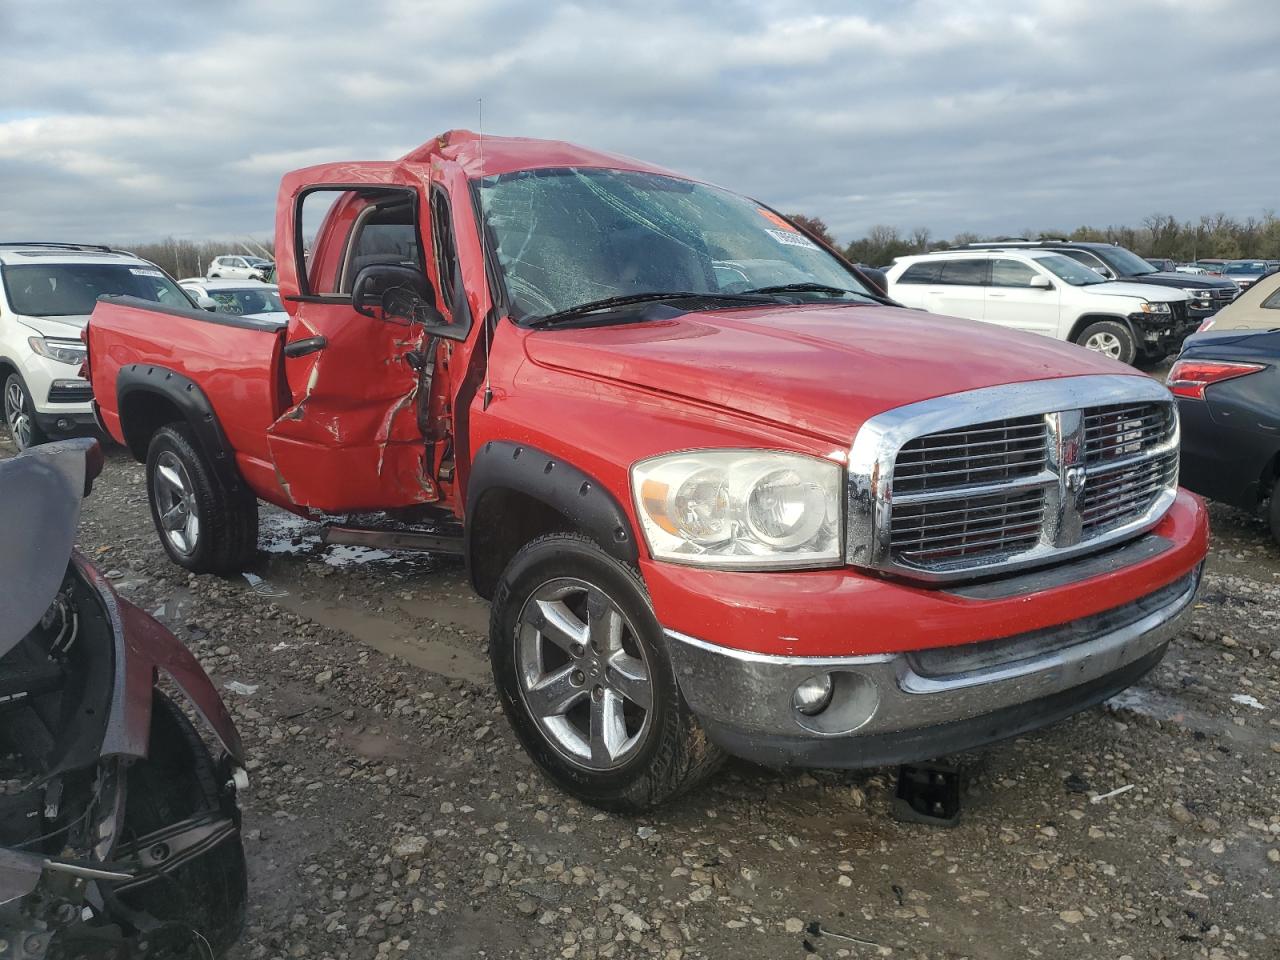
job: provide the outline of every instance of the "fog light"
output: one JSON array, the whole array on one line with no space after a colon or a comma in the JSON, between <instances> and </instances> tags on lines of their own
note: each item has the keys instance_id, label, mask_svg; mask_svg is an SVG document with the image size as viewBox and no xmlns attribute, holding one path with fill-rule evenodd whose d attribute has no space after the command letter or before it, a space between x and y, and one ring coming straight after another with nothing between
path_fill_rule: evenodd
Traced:
<instances>
[{"instance_id":1,"label":"fog light","mask_svg":"<svg viewBox=\"0 0 1280 960\"><path fill-rule=\"evenodd\" d=\"M812 676L798 685L793 693L793 706L799 712L807 716L815 716L827 708L831 701L833 690L833 685L831 675L825 673Z\"/></svg>"}]
</instances>

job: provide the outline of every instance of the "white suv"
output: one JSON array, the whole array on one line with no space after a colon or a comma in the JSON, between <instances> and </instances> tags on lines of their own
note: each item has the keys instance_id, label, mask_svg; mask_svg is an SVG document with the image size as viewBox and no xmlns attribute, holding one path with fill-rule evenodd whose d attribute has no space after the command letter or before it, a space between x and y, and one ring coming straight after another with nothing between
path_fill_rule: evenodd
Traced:
<instances>
[{"instance_id":1,"label":"white suv","mask_svg":"<svg viewBox=\"0 0 1280 960\"><path fill-rule=\"evenodd\" d=\"M160 268L131 254L97 246L49 243L0 243L0 388L2 392L4 423L13 442L22 450L52 437L85 431L94 425L91 385L78 374L86 353L80 335L100 294L128 295L186 310L196 309L193 300Z\"/></svg>"},{"instance_id":2,"label":"white suv","mask_svg":"<svg viewBox=\"0 0 1280 960\"><path fill-rule=\"evenodd\" d=\"M272 265L271 261L259 257L240 255L223 255L214 258L210 263L206 273L207 278L214 279L220 278L231 279L264 279Z\"/></svg>"},{"instance_id":3,"label":"white suv","mask_svg":"<svg viewBox=\"0 0 1280 960\"><path fill-rule=\"evenodd\" d=\"M1188 295L1176 288L1111 281L1073 259L1049 250L1006 249L953 251L901 257L886 271L889 295L902 304L934 312L988 322L1069 341L1129 363L1162 359L1188 331Z\"/></svg>"}]
</instances>

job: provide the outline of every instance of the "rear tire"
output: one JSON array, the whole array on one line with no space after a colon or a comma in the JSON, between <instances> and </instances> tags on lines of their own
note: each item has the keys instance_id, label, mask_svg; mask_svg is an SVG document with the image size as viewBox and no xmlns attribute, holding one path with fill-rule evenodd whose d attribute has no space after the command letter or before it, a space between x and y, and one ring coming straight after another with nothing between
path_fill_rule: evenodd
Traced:
<instances>
[{"instance_id":1,"label":"rear tire","mask_svg":"<svg viewBox=\"0 0 1280 960\"><path fill-rule=\"evenodd\" d=\"M689 790L713 773L723 759L685 703L666 652L664 637L639 574L581 534L563 533L537 538L518 551L500 578L491 609L489 655L504 711L527 753L555 784L581 801L606 810L627 813L653 808Z\"/></svg>"},{"instance_id":2,"label":"rear tire","mask_svg":"<svg viewBox=\"0 0 1280 960\"><path fill-rule=\"evenodd\" d=\"M257 547L258 511L256 498L245 487L236 492L228 489L198 446L188 424L177 422L163 427L155 433L149 445L146 464L148 498L154 523L162 545L171 559L180 566L197 573L233 573L242 570L255 556Z\"/></svg>"},{"instance_id":3,"label":"rear tire","mask_svg":"<svg viewBox=\"0 0 1280 960\"><path fill-rule=\"evenodd\" d=\"M158 692L154 697L149 758L130 767L126 793L125 834L127 838L143 836L206 811L219 811L236 817L233 799L220 790L213 758L192 725L173 702ZM243 927L247 900L247 869L238 833L234 840L226 840L173 873L138 890L121 894L121 900L132 909L145 912L157 919L197 930L219 956L235 943Z\"/></svg>"},{"instance_id":4,"label":"rear tire","mask_svg":"<svg viewBox=\"0 0 1280 960\"><path fill-rule=\"evenodd\" d=\"M1270 529L1273 539L1280 545L1280 479L1278 479L1273 487L1270 501L1268 515Z\"/></svg>"},{"instance_id":5,"label":"rear tire","mask_svg":"<svg viewBox=\"0 0 1280 960\"><path fill-rule=\"evenodd\" d=\"M28 390L21 376L15 372L8 377L3 386L3 401L4 421L13 442L19 451L44 443L49 439L35 420L35 408Z\"/></svg>"},{"instance_id":6,"label":"rear tire","mask_svg":"<svg viewBox=\"0 0 1280 960\"><path fill-rule=\"evenodd\" d=\"M1127 364L1132 364L1137 354L1137 345L1131 330L1124 324L1117 321L1106 320L1095 322L1086 327L1078 336L1075 342L1084 347Z\"/></svg>"}]
</instances>

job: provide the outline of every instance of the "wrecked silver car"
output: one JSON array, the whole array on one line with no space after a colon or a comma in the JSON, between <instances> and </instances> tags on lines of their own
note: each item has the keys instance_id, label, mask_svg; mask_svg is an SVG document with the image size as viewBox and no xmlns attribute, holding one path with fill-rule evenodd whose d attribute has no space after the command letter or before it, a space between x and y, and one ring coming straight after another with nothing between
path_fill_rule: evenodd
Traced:
<instances>
[{"instance_id":1,"label":"wrecked silver car","mask_svg":"<svg viewBox=\"0 0 1280 960\"><path fill-rule=\"evenodd\" d=\"M93 439L43 445L0 464L0 726L0 959L216 957L234 942L242 927L246 898L246 876L235 791L245 783L242 743L224 705L194 656L160 623L116 595L107 580L74 549L81 500L102 468L102 452Z\"/></svg>"}]
</instances>

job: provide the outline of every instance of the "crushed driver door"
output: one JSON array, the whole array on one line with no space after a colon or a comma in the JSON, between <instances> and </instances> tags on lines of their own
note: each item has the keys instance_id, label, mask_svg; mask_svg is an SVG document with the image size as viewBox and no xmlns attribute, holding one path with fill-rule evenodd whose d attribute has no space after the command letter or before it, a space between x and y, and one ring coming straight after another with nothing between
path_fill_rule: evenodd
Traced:
<instances>
[{"instance_id":1,"label":"crushed driver door","mask_svg":"<svg viewBox=\"0 0 1280 960\"><path fill-rule=\"evenodd\" d=\"M387 263L424 269L429 257L430 230L423 230L424 186L397 162L325 165L290 174L282 182L277 211L277 258L280 292L290 316L284 350L285 412L268 430L269 447L280 486L289 502L318 511L332 513L401 508L437 501L439 493L427 459L418 414L421 327L402 320L384 319L375 305L369 317L356 310L350 294L357 274L367 266Z\"/></svg>"}]
</instances>

